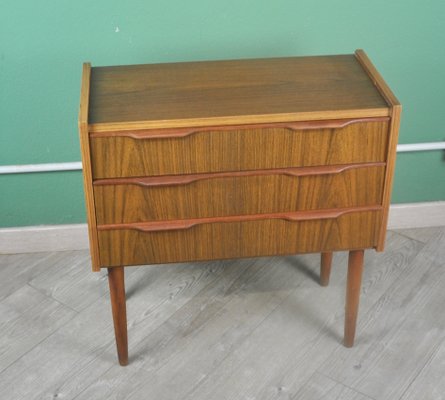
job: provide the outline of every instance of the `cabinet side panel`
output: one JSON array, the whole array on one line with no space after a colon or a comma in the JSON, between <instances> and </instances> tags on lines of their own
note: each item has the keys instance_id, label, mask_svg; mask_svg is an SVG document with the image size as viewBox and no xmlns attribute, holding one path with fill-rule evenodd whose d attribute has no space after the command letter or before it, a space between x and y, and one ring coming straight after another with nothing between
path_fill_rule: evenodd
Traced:
<instances>
[{"instance_id":1,"label":"cabinet side panel","mask_svg":"<svg viewBox=\"0 0 445 400\"><path fill-rule=\"evenodd\" d=\"M398 139L401 111L401 105L399 101L363 50L359 49L355 53L357 59L390 107L390 112L391 120L389 128L389 134L387 152L387 165L385 177L385 183L382 203L384 208L382 215L382 222L376 249L378 251L383 251L385 242L391 195L393 183L393 178L395 166L396 150Z\"/></svg>"},{"instance_id":2,"label":"cabinet side panel","mask_svg":"<svg viewBox=\"0 0 445 400\"><path fill-rule=\"evenodd\" d=\"M88 228L92 266L93 271L100 271L100 264L95 211L92 181L91 163L88 126L88 110L90 85L91 67L90 63L84 63L83 67L81 89L80 107L79 116L79 131L82 160L84 187L87 216Z\"/></svg>"},{"instance_id":3,"label":"cabinet side panel","mask_svg":"<svg viewBox=\"0 0 445 400\"><path fill-rule=\"evenodd\" d=\"M364 51L359 49L354 53L357 59L382 96L388 104L388 106L399 106L400 102L391 90L388 85L372 63Z\"/></svg>"},{"instance_id":4,"label":"cabinet side panel","mask_svg":"<svg viewBox=\"0 0 445 400\"><path fill-rule=\"evenodd\" d=\"M382 222L378 241L376 249L378 251L383 251L384 249L390 205L394 174L399 130L401 113L401 105L395 105L392 109L392 117L389 129L389 137L387 161L384 191L383 194L383 203Z\"/></svg>"}]
</instances>

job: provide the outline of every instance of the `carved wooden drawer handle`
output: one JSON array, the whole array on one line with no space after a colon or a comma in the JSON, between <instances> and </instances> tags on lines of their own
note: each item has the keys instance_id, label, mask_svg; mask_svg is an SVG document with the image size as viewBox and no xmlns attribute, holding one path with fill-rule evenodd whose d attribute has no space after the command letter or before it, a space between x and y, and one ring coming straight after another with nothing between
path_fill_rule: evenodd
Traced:
<instances>
[{"instance_id":1,"label":"carved wooden drawer handle","mask_svg":"<svg viewBox=\"0 0 445 400\"><path fill-rule=\"evenodd\" d=\"M282 128L292 130L336 129L345 127L351 124L369 122L380 122L389 121L389 117L374 117L370 118L338 119L294 122L277 123L273 124L239 125L232 125L212 127L206 127L167 129L136 130L120 131L114 131L94 132L90 133L90 137L110 137L114 136L131 138L136 140L145 139L176 138L183 138L201 132L211 132L231 131L253 129Z\"/></svg>"},{"instance_id":2,"label":"carved wooden drawer handle","mask_svg":"<svg viewBox=\"0 0 445 400\"><path fill-rule=\"evenodd\" d=\"M379 211L382 210L382 206L377 205L375 206L370 206L343 208L328 210L299 211L283 213L265 214L259 214L235 216L200 218L183 220L161 221L135 223L99 225L97 230L124 230L129 229L144 232L153 232L177 230L185 230L201 224L214 223L242 222L272 219L280 219L294 222L321 219L334 219L346 214L354 212Z\"/></svg>"},{"instance_id":3,"label":"carved wooden drawer handle","mask_svg":"<svg viewBox=\"0 0 445 400\"><path fill-rule=\"evenodd\" d=\"M112 178L96 180L92 183L96 186L113 185L135 185L145 187L172 186L175 185L186 185L201 180L232 177L264 176L271 175L285 175L297 177L316 175L327 175L338 174L348 170L360 168L380 167L385 166L385 162L369 162L371 163L352 164L309 167L296 167L262 170L239 171L231 172L224 172L197 174L144 177L124 178Z\"/></svg>"}]
</instances>

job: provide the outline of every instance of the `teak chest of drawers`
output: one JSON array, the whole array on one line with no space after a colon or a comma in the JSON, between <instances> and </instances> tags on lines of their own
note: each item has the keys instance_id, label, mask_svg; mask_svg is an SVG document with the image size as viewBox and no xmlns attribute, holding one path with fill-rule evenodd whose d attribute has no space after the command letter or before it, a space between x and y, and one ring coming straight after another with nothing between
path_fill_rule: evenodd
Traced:
<instances>
[{"instance_id":1,"label":"teak chest of drawers","mask_svg":"<svg viewBox=\"0 0 445 400\"><path fill-rule=\"evenodd\" d=\"M333 251L349 250L344 344L353 346L362 273L364 249L371 248L382 251L384 246L401 108L399 103L362 50L350 55L160 64L92 68L84 63L79 122L90 243L93 271L108 268L111 299L119 361L123 365L128 363L124 266L134 265L318 252L321 253L321 285L328 285Z\"/></svg>"}]
</instances>

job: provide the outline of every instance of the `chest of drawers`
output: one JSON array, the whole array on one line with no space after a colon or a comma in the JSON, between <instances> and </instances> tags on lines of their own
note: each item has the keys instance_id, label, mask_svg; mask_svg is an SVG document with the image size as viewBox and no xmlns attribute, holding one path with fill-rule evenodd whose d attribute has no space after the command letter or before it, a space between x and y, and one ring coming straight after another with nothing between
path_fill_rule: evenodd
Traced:
<instances>
[{"instance_id":1,"label":"chest of drawers","mask_svg":"<svg viewBox=\"0 0 445 400\"><path fill-rule=\"evenodd\" d=\"M370 248L382 251L384 246L401 106L362 50L350 55L161 64L93 68L84 63L79 122L91 254L93 271L108 268L111 298L119 361L123 366L128 362L124 276L123 266L316 252L321 254L321 284L328 284L333 251L350 250L346 301L345 346L352 346L355 332L364 250Z\"/></svg>"}]
</instances>

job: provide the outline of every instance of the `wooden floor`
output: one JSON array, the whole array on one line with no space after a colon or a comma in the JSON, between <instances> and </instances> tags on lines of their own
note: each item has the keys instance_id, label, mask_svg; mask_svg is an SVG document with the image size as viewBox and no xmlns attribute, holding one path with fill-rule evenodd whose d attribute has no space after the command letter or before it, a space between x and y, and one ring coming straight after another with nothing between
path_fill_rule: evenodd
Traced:
<instances>
[{"instance_id":1,"label":"wooden floor","mask_svg":"<svg viewBox=\"0 0 445 400\"><path fill-rule=\"evenodd\" d=\"M189 264L178 264L126 269L128 305L130 365L122 368L117 364L106 273L91 273L87 251L0 255L0 399L105 399L184 400L255 399L428 400L445 399L445 227L390 232L385 253L366 252L364 277L355 348L347 349L342 346L346 265L346 253L335 254L330 286L324 289L318 285L319 256L278 257Z\"/></svg>"}]
</instances>

